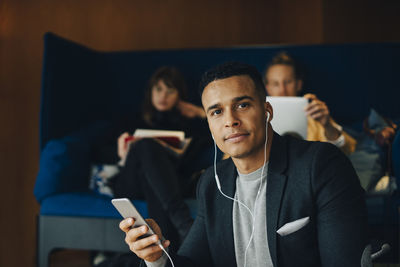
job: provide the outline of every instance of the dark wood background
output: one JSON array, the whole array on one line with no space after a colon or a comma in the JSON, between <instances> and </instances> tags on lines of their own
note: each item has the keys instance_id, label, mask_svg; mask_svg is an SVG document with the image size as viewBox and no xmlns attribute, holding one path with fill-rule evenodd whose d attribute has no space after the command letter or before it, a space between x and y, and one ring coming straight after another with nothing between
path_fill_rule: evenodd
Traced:
<instances>
[{"instance_id":1,"label":"dark wood background","mask_svg":"<svg viewBox=\"0 0 400 267\"><path fill-rule=\"evenodd\" d=\"M348 1L342 0L304 0L300 1L290 0L222 0L218 1L208 0L197 1L179 0L164 1L160 0L108 0L66 0L62 1L46 0L0 0L0 215L0 266L34 266L36 246L36 217L39 207L33 195L33 188L38 170L39 152L38 136L40 89L43 45L42 37L45 32L50 31L95 49L109 51L175 48L218 47L237 45L272 44L288 43L295 44L309 44L365 42L400 41L400 2L395 0L383 0L379 1L365 0Z\"/></svg>"}]
</instances>

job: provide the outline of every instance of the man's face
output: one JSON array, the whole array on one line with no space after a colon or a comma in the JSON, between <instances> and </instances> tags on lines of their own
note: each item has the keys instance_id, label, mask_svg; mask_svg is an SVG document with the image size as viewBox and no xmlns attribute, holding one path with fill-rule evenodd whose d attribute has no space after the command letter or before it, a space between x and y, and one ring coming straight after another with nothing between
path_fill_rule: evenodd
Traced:
<instances>
[{"instance_id":1,"label":"man's face","mask_svg":"<svg viewBox=\"0 0 400 267\"><path fill-rule=\"evenodd\" d=\"M297 79L296 79L293 67L288 65L280 64L270 66L266 74L266 91L269 96L297 96L301 89L302 85L302 81Z\"/></svg>"},{"instance_id":2,"label":"man's face","mask_svg":"<svg viewBox=\"0 0 400 267\"><path fill-rule=\"evenodd\" d=\"M202 103L206 113L210 130L219 148L233 158L243 158L263 151L264 147L266 127L266 110L272 111L270 105L260 99L256 92L254 83L248 75L242 75L214 81L208 84L205 88L202 95Z\"/></svg>"}]
</instances>

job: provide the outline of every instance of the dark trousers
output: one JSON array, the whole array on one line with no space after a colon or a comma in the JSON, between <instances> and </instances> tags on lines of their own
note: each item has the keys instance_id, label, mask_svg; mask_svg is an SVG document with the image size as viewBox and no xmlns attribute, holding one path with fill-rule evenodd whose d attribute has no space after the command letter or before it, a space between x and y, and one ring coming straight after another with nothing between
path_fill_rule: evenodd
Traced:
<instances>
[{"instance_id":1,"label":"dark trousers","mask_svg":"<svg viewBox=\"0 0 400 267\"><path fill-rule=\"evenodd\" d=\"M192 181L189 173L188 166L183 159L178 157L166 148L152 139L142 139L132 145L126 159L125 165L117 176L113 180L112 186L116 197L125 197L133 199L145 199L148 205L149 216L156 220L162 230L165 237L171 241L171 245L174 244L179 245L182 238L180 235L181 228L190 227L193 220L190 215L189 209L184 203L183 198L188 196L187 192L194 192L193 188L195 185Z\"/></svg>"}]
</instances>

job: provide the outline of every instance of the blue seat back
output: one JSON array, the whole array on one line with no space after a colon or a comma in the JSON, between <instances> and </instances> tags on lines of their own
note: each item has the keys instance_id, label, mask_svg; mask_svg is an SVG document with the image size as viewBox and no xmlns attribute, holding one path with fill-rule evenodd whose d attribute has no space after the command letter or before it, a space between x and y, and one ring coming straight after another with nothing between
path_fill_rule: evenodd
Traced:
<instances>
[{"instance_id":1,"label":"blue seat back","mask_svg":"<svg viewBox=\"0 0 400 267\"><path fill-rule=\"evenodd\" d=\"M400 70L400 43L328 45L276 46L198 49L151 51L103 52L95 51L47 32L44 38L45 46L43 68L40 122L40 145L42 149L49 140L62 137L96 120L114 119L123 115L133 114L140 109L147 80L158 67L164 65L174 65L182 71L190 88L189 100L200 105L197 87L202 73L212 66L227 61L242 61L256 66L260 72L264 71L267 62L278 52L287 51L303 65L305 75L304 86L304 93L310 92L317 94L319 98L327 102L334 117L343 124L351 124L367 117L370 107L375 107L381 114L395 118L400 117L400 110L398 103L400 96L398 77Z\"/></svg>"}]
</instances>

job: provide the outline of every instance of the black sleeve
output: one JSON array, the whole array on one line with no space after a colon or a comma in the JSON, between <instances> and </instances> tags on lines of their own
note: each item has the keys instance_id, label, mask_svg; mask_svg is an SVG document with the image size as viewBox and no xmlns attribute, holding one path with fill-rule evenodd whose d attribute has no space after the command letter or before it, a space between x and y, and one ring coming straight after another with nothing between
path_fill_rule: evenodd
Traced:
<instances>
[{"instance_id":1,"label":"black sleeve","mask_svg":"<svg viewBox=\"0 0 400 267\"><path fill-rule=\"evenodd\" d=\"M364 249L368 243L367 224L367 215L364 195L364 191L361 187L357 176L350 162L346 156L334 146L325 144L314 154L313 163L312 185L316 203L317 213L318 241L321 258L322 266L360 266L361 259Z\"/></svg>"}]
</instances>

